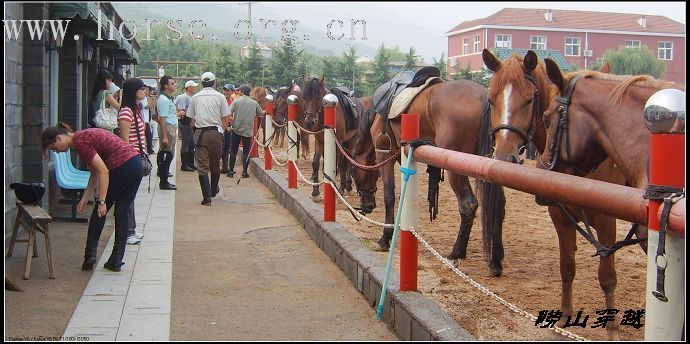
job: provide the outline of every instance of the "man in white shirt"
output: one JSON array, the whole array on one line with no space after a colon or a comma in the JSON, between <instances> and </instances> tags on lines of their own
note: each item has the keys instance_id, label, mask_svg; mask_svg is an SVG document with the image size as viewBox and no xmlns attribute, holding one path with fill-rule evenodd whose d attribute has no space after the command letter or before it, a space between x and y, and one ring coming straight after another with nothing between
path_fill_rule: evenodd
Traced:
<instances>
[{"instance_id":1,"label":"man in white shirt","mask_svg":"<svg viewBox=\"0 0 690 344\"><path fill-rule=\"evenodd\" d=\"M191 98L196 91L197 82L190 80L185 83L185 92L179 95L175 98L174 103L177 109L178 113L182 113L178 120L182 144L180 151L181 161L181 170L192 172L196 170L194 162L194 151L193 134L190 122L190 118L185 115Z\"/></svg>"}]
</instances>

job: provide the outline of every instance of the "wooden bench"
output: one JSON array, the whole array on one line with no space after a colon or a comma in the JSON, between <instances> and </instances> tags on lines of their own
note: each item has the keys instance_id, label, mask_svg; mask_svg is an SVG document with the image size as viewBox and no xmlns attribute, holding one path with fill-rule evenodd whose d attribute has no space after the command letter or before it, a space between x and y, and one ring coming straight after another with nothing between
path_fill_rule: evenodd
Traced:
<instances>
[{"instance_id":1,"label":"wooden bench","mask_svg":"<svg viewBox=\"0 0 690 344\"><path fill-rule=\"evenodd\" d=\"M37 257L37 251L36 238L37 232L43 232L45 239L50 278L53 279L55 278L53 270L52 253L50 245L49 230L49 223L52 222L52 217L45 212L41 207L34 205L30 205L17 202L18 209L7 254L7 257L11 257L13 252L14 246L16 242L28 242L24 275L23 279L28 280L30 276L32 257ZM29 235L28 239L17 240L17 236L18 230L20 225L27 231Z\"/></svg>"}]
</instances>

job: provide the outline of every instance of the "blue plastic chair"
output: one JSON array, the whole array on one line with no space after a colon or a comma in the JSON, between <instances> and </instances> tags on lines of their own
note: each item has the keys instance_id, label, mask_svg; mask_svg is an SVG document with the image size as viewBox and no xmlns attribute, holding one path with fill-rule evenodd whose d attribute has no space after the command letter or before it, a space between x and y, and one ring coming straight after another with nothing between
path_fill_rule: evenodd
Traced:
<instances>
[{"instance_id":1,"label":"blue plastic chair","mask_svg":"<svg viewBox=\"0 0 690 344\"><path fill-rule=\"evenodd\" d=\"M77 205L86 187L87 187L90 176L90 172L77 169L71 162L70 150L66 152L56 152L52 151L51 155L55 164L55 168L56 180L59 186L71 196L72 211L70 220L75 221L83 221L86 219L79 219L76 215Z\"/></svg>"}]
</instances>

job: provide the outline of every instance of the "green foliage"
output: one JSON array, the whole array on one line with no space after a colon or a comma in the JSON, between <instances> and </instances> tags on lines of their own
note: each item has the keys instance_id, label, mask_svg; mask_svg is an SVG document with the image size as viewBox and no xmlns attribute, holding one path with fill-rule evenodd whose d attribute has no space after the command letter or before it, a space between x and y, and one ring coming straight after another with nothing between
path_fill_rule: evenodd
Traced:
<instances>
[{"instance_id":1,"label":"green foliage","mask_svg":"<svg viewBox=\"0 0 690 344\"><path fill-rule=\"evenodd\" d=\"M608 61L610 65L612 74L621 75L641 75L643 74L650 75L656 78L663 78L665 73L666 65L664 61L658 60L656 55L645 46L638 48L634 48L622 47L617 50L608 50L604 55L604 59Z\"/></svg>"},{"instance_id":2,"label":"green foliage","mask_svg":"<svg viewBox=\"0 0 690 344\"><path fill-rule=\"evenodd\" d=\"M223 46L219 48L208 50L213 52L208 58L208 63L205 68L206 69L213 72L218 80L221 80L216 84L237 83L241 80L238 79L238 68L237 63L239 55L236 51L234 47L228 46Z\"/></svg>"},{"instance_id":3,"label":"green foliage","mask_svg":"<svg viewBox=\"0 0 690 344\"><path fill-rule=\"evenodd\" d=\"M403 68L403 70L407 70L416 71L416 61L417 57L415 49L411 46L408 52L405 56L405 64Z\"/></svg>"},{"instance_id":4,"label":"green foliage","mask_svg":"<svg viewBox=\"0 0 690 344\"><path fill-rule=\"evenodd\" d=\"M299 67L299 63L303 51L298 51L291 43L287 43L273 50L273 58L270 62L271 67L270 69L271 73L266 79L266 84L270 85L285 86L290 85L293 79L297 80L300 79L303 73Z\"/></svg>"},{"instance_id":5,"label":"green foliage","mask_svg":"<svg viewBox=\"0 0 690 344\"><path fill-rule=\"evenodd\" d=\"M248 57L241 59L241 62L238 75L240 76L239 83L250 83L254 86L262 85L262 76L265 76L264 63L260 48L257 44L254 44L250 47Z\"/></svg>"},{"instance_id":6,"label":"green foliage","mask_svg":"<svg viewBox=\"0 0 690 344\"><path fill-rule=\"evenodd\" d=\"M376 57L373 66L373 74L370 80L372 84L377 85L381 85L391 79L391 77L387 70L387 66L390 61L390 54L385 48L383 42L378 49Z\"/></svg>"},{"instance_id":7,"label":"green foliage","mask_svg":"<svg viewBox=\"0 0 690 344\"><path fill-rule=\"evenodd\" d=\"M442 80L448 80L447 65L445 55L445 53L442 53L439 60L436 60L434 57L432 65L436 67L440 70Z\"/></svg>"}]
</instances>

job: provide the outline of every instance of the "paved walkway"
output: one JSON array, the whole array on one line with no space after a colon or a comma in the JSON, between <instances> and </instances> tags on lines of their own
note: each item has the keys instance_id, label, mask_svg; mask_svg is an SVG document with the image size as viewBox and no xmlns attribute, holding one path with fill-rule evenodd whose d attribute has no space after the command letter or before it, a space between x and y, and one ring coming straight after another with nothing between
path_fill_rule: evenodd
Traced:
<instances>
[{"instance_id":1,"label":"paved walkway","mask_svg":"<svg viewBox=\"0 0 690 344\"><path fill-rule=\"evenodd\" d=\"M140 245L128 245L122 271L117 273L102 268L112 249L112 236L103 254L63 336L88 337L95 340L396 340L384 324L374 320L374 312L337 267L311 241L294 217L278 204L268 190L253 178L244 179L237 185L237 180L221 176L222 191L213 201L212 207L200 206L201 194L196 173L181 172L177 167L173 181L178 187L177 191L158 190L156 177L151 177L151 193L147 193L148 177L143 180L135 202L138 227L146 235Z\"/></svg>"}]
</instances>

